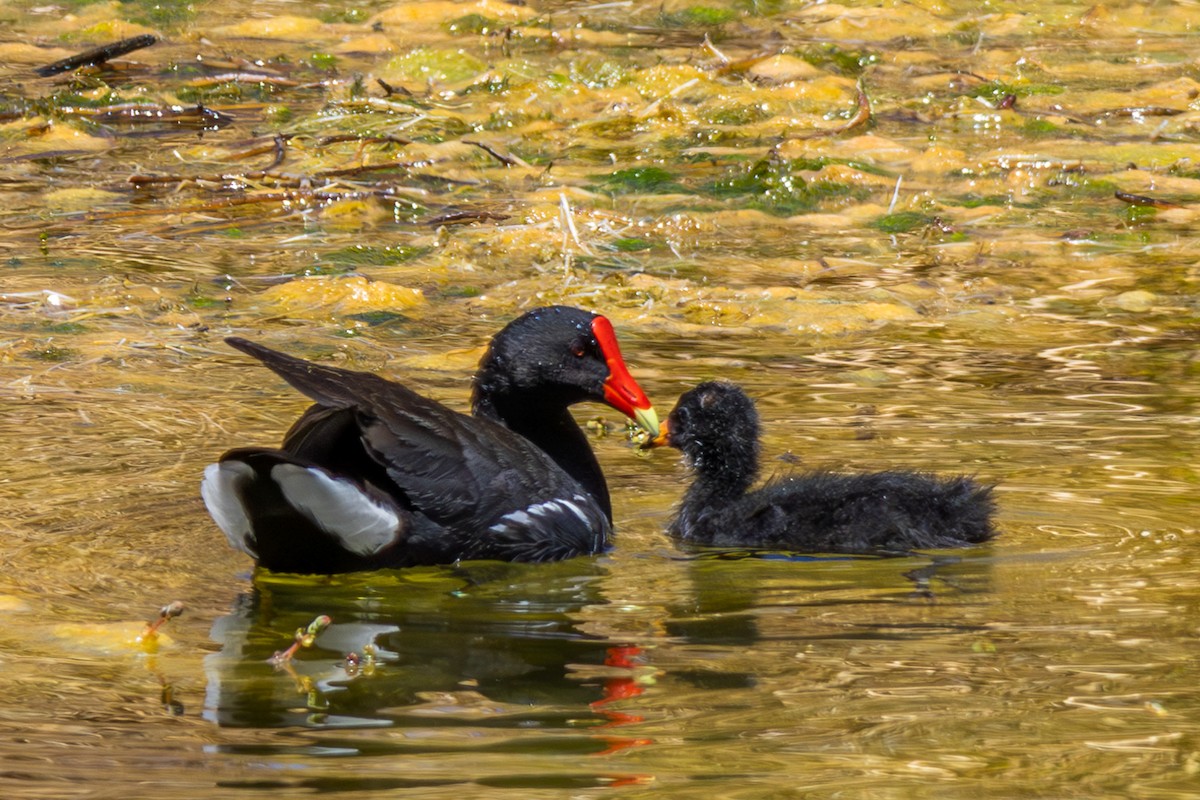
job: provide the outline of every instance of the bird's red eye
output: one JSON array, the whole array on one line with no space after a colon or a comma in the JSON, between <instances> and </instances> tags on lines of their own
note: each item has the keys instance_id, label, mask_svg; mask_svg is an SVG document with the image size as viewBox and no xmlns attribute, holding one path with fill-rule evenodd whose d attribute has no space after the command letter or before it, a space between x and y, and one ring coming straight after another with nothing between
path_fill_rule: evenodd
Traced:
<instances>
[{"instance_id":1,"label":"bird's red eye","mask_svg":"<svg viewBox=\"0 0 1200 800\"><path fill-rule=\"evenodd\" d=\"M577 340L571 344L571 353L578 358L582 358L586 352L586 347L582 341Z\"/></svg>"}]
</instances>

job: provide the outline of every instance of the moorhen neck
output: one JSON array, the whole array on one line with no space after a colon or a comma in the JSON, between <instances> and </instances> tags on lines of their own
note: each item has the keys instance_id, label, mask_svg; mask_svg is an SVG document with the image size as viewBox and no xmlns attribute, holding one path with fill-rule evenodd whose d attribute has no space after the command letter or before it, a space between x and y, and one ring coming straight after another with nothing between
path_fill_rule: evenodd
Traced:
<instances>
[{"instance_id":1,"label":"moorhen neck","mask_svg":"<svg viewBox=\"0 0 1200 800\"><path fill-rule=\"evenodd\" d=\"M604 402L650 429L658 428L652 407L624 365L610 322L601 316L564 306L532 310L497 333L480 365L474 388L474 416L467 416L376 375L310 363L235 337L227 343L257 359L315 402L292 427L280 448L237 448L206 469L201 489L207 508L232 545L272 571L326 574L487 558L513 561L548 561L604 551L610 545L611 515L607 486L586 438L569 414L568 406L588 399Z\"/></svg>"},{"instance_id":2,"label":"moorhen neck","mask_svg":"<svg viewBox=\"0 0 1200 800\"><path fill-rule=\"evenodd\" d=\"M607 318L560 306L537 309L519 318L494 337L480 363L474 382L472 409L474 416L497 421L535 443L589 492L611 520L611 504L606 482L586 436L567 409L570 405L590 399L604 402L635 420L646 430L654 431L659 424L646 399L624 364L612 325Z\"/></svg>"},{"instance_id":3,"label":"moorhen neck","mask_svg":"<svg viewBox=\"0 0 1200 800\"><path fill-rule=\"evenodd\" d=\"M987 541L996 535L990 519L994 510L991 489L966 477L942 478L920 472L897 470L874 473L843 474L821 471L773 479L757 490L749 491L759 471L759 422L754 403L736 384L708 381L683 394L652 445L668 444L679 449L695 475L670 526L671 533L685 541L701 545L839 553L902 553L914 550L972 546Z\"/></svg>"}]
</instances>

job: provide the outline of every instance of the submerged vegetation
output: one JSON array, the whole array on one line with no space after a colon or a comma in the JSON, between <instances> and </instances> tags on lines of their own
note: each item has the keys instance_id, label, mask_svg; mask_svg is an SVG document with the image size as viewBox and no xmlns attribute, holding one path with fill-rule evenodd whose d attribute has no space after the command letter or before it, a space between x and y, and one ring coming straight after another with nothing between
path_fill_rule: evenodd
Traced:
<instances>
[{"instance_id":1,"label":"submerged vegetation","mask_svg":"<svg viewBox=\"0 0 1200 800\"><path fill-rule=\"evenodd\" d=\"M194 4L76 3L72 23L56 33L62 44L118 33L165 37L153 47L3 93L7 156L12 164L60 164L68 178L80 160L137 149L135 137L171 141L173 158L102 159L98 177L108 195L72 203L77 212L28 231L54 241L81 225L139 218L189 234L244 234L299 218L328 230L380 231L390 217L414 258L438 269L462 245L478 260L490 229L521 230L514 259L549 265L564 257L558 193L568 193L575 224L565 232L578 254L588 250L580 229L598 245L629 239L604 218L622 214L626 233L648 221L677 244L668 257L642 263L647 270L667 269L683 248L703 247L697 224L720 208L758 209L778 218L842 211L868 231L896 226L880 219L946 219L966 236L986 235L989 218L965 209L1025 207L1035 195L1055 203L1054 176L1066 167L1086 173L1089 185L1139 188L1155 174L1187 171L1192 82L1184 65L1167 62L1151 73L1115 56L1100 80L1072 87L1069 61L1021 58L1023 45L1054 26L1103 41L1099 18L1069 5L1039 13L962 17L915 8L842 9L784 3L675 4L656 10L538 8L481 1L474 3L402 3L368 13L362 9L329 10L320 17L286 16L228 21L197 28L226 55L190 44L184 33L199 25ZM1130 8L1111 14L1102 25L1138 24L1166 32L1179 20L1170 13L1151 19ZM13 75L38 56L36 49L10 46ZM427 233L446 223L469 228L434 240ZM1042 152L1006 152L1006 143L1024 139ZM420 33L421 43L406 47L395 38L401 31ZM40 206L36 178L29 176L27 202ZM658 206L673 218L651 220L639 211ZM334 249L316 256L350 263ZM1067 229L1081 220L1053 216ZM1113 222L1123 219L1109 196Z\"/></svg>"}]
</instances>

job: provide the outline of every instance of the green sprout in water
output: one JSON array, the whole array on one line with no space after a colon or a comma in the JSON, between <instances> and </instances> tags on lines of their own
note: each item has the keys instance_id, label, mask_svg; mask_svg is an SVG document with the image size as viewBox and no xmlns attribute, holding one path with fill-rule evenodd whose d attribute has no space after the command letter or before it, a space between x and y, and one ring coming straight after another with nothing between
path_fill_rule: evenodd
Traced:
<instances>
[{"instance_id":1,"label":"green sprout in water","mask_svg":"<svg viewBox=\"0 0 1200 800\"><path fill-rule=\"evenodd\" d=\"M680 193L689 191L678 182L674 174L664 169L653 166L646 166L619 170L605 176L593 176L601 181L597 188L615 195L635 193L654 194Z\"/></svg>"},{"instance_id":2,"label":"green sprout in water","mask_svg":"<svg viewBox=\"0 0 1200 800\"><path fill-rule=\"evenodd\" d=\"M130 14L131 21L157 28L175 30L196 17L197 12L192 0L124 0L121 4L122 9Z\"/></svg>"},{"instance_id":3,"label":"green sprout in water","mask_svg":"<svg viewBox=\"0 0 1200 800\"><path fill-rule=\"evenodd\" d=\"M628 237L614 240L611 246L616 250L620 252L637 252L651 249L654 247L654 243L638 238Z\"/></svg>"},{"instance_id":4,"label":"green sprout in water","mask_svg":"<svg viewBox=\"0 0 1200 800\"><path fill-rule=\"evenodd\" d=\"M348 676L352 678L360 676L369 677L374 674L377 661L377 649L374 644L368 643L363 646L362 655L352 652L345 656L344 668Z\"/></svg>"},{"instance_id":5,"label":"green sprout in water","mask_svg":"<svg viewBox=\"0 0 1200 800\"><path fill-rule=\"evenodd\" d=\"M319 615L305 628L296 629L293 644L285 650L277 652L268 660L273 664L278 667L288 664L298 650L312 646L318 636L332 623L332 619L327 615Z\"/></svg>"},{"instance_id":6,"label":"green sprout in water","mask_svg":"<svg viewBox=\"0 0 1200 800\"><path fill-rule=\"evenodd\" d=\"M340 11L326 11L320 15L321 21L327 23L338 23L361 24L366 23L370 16L367 10L360 8L351 8Z\"/></svg>"},{"instance_id":7,"label":"green sprout in water","mask_svg":"<svg viewBox=\"0 0 1200 800\"><path fill-rule=\"evenodd\" d=\"M51 362L64 362L74 356L74 351L68 348L61 347L51 344L24 352L24 355L30 358L42 361Z\"/></svg>"},{"instance_id":8,"label":"green sprout in water","mask_svg":"<svg viewBox=\"0 0 1200 800\"><path fill-rule=\"evenodd\" d=\"M744 198L748 206L776 215L790 215L813 210L826 200L864 197L867 191L863 188L826 180L806 181L799 173L810 164L806 160L790 161L766 157L750 165L734 165L727 174L708 184L703 190L708 196L719 199Z\"/></svg>"},{"instance_id":9,"label":"green sprout in water","mask_svg":"<svg viewBox=\"0 0 1200 800\"><path fill-rule=\"evenodd\" d=\"M707 28L716 27L735 20L739 14L733 9L699 5L694 5L675 12L665 12L660 15L660 22L664 27L677 28L703 27Z\"/></svg>"},{"instance_id":10,"label":"green sprout in water","mask_svg":"<svg viewBox=\"0 0 1200 800\"><path fill-rule=\"evenodd\" d=\"M902 211L881 217L869 223L870 227L885 233L903 233L931 224L934 220L929 216L917 211Z\"/></svg>"},{"instance_id":11,"label":"green sprout in water","mask_svg":"<svg viewBox=\"0 0 1200 800\"><path fill-rule=\"evenodd\" d=\"M158 630L170 620L181 615L185 609L184 603L180 601L174 601L160 609L158 619L148 622L145 631L136 639L139 644L157 640Z\"/></svg>"},{"instance_id":12,"label":"green sprout in water","mask_svg":"<svg viewBox=\"0 0 1200 800\"><path fill-rule=\"evenodd\" d=\"M860 77L867 68L881 61L878 53L867 51L847 50L834 44L827 44L811 48L798 54L812 65L848 77Z\"/></svg>"},{"instance_id":13,"label":"green sprout in water","mask_svg":"<svg viewBox=\"0 0 1200 800\"><path fill-rule=\"evenodd\" d=\"M485 35L492 31L500 30L503 26L497 21L478 14L472 13L444 23L444 27L451 33L459 33Z\"/></svg>"},{"instance_id":14,"label":"green sprout in water","mask_svg":"<svg viewBox=\"0 0 1200 800\"><path fill-rule=\"evenodd\" d=\"M384 246L359 245L345 247L327 254L326 260L342 269L352 269L370 266L384 266L398 264L415 259L430 252L431 248L427 247L400 244Z\"/></svg>"},{"instance_id":15,"label":"green sprout in water","mask_svg":"<svg viewBox=\"0 0 1200 800\"><path fill-rule=\"evenodd\" d=\"M310 58L310 62L314 68L328 71L335 68L337 61L337 57L329 53L313 53Z\"/></svg>"},{"instance_id":16,"label":"green sprout in water","mask_svg":"<svg viewBox=\"0 0 1200 800\"><path fill-rule=\"evenodd\" d=\"M325 712L328 707L328 702L323 696L310 676L299 674L293 664L292 659L295 653L302 648L311 647L319 635L332 624L332 619L327 615L319 615L307 627L295 630L293 645L283 651L277 652L268 660L275 668L288 674L296 684L297 691L306 695L306 706L314 712Z\"/></svg>"}]
</instances>

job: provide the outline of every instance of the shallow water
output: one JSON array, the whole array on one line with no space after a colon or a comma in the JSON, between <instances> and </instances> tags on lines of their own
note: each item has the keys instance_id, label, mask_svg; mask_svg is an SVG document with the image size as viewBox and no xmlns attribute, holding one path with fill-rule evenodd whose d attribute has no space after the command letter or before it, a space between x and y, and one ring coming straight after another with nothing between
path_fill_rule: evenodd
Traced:
<instances>
[{"instance_id":1,"label":"shallow water","mask_svg":"<svg viewBox=\"0 0 1200 800\"><path fill-rule=\"evenodd\" d=\"M264 793L505 797L1193 797L1200 775L1197 483L1197 145L1196 6L1184 1L1148 5L912 3L417 3L408 5L169 3L0 3L0 462L4 569L0 579L0 782L10 798L245 797ZM220 341L235 333L308 357L391 374L461 407L481 345L521 309L555 301L595 308L613 318L632 369L663 415L683 389L713 376L738 380L760 401L769 469L915 467L997 481L1002 535L991 547L895 560L684 552L662 533L685 476L670 452L638 458L618 431L594 442L615 494L618 546L607 556L539 567L485 563L325 579L254 575L206 516L196 490L202 467L231 445L275 442L306 403ZM149 31L164 37L113 74L33 79L32 68L105 41ZM222 128L131 120L122 105L201 102L234 119ZM284 670L267 661L320 614L334 622ZM162 604L187 604L154 648L134 641ZM375 662L351 675L345 657L371 645ZM860 85L871 108L869 125L853 125Z\"/></svg>"}]
</instances>

